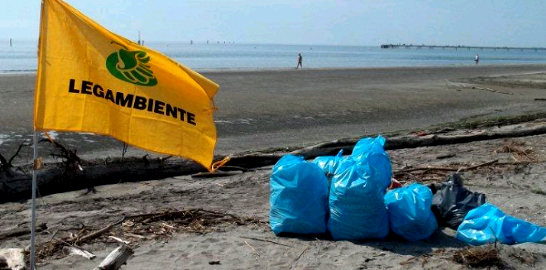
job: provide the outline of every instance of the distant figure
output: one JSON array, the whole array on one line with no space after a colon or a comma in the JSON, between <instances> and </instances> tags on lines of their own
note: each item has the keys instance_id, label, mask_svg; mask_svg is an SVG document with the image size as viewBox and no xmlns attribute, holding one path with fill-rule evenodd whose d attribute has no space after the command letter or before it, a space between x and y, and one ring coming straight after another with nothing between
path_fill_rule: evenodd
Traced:
<instances>
[{"instance_id":1,"label":"distant figure","mask_svg":"<svg viewBox=\"0 0 546 270\"><path fill-rule=\"evenodd\" d=\"M477 65L479 62L479 56L480 55L476 54L475 59L476 60L474 60Z\"/></svg>"},{"instance_id":2,"label":"distant figure","mask_svg":"<svg viewBox=\"0 0 546 270\"><path fill-rule=\"evenodd\" d=\"M302 55L300 54L298 54L297 61L297 65L296 69L301 68L299 67L303 68L302 63Z\"/></svg>"}]
</instances>

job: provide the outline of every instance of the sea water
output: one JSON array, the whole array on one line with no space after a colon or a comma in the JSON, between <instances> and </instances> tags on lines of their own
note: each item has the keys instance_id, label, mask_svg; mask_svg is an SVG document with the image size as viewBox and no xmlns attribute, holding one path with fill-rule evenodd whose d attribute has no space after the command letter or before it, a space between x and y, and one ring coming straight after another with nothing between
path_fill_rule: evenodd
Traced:
<instances>
[{"instance_id":1,"label":"sea water","mask_svg":"<svg viewBox=\"0 0 546 270\"><path fill-rule=\"evenodd\" d=\"M358 68L383 67L449 66L455 66L474 65L474 57L476 53L480 55L480 65L503 64L546 64L546 51L491 49L466 49L440 48L430 49L426 47L421 49L411 48L383 49L378 46L351 46L315 45L252 44L217 43L163 42L151 42L145 42L145 46L165 54L180 63L197 71L222 70L278 70L295 68L297 63L297 56L300 52L303 57L303 68ZM23 41L14 40L11 48L8 40L0 40L0 73L28 73L35 72L37 67L37 41Z\"/></svg>"}]
</instances>

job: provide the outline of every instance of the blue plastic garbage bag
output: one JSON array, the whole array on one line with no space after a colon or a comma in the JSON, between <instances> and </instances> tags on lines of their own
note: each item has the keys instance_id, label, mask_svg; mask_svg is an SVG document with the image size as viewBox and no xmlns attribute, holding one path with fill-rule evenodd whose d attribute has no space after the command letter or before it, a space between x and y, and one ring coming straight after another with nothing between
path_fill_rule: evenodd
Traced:
<instances>
[{"instance_id":1,"label":"blue plastic garbage bag","mask_svg":"<svg viewBox=\"0 0 546 270\"><path fill-rule=\"evenodd\" d=\"M285 233L312 234L321 234L326 232L326 225L328 213L328 182L326 177L320 168L315 164L305 161L302 156L286 155L279 160L273 168L270 180L270 226L275 234Z\"/></svg>"},{"instance_id":2,"label":"blue plastic garbage bag","mask_svg":"<svg viewBox=\"0 0 546 270\"><path fill-rule=\"evenodd\" d=\"M352 157L342 160L336 170L330 186L329 206L330 214L328 221L328 228L334 240L349 240L382 239L389 233L388 215L384 200L384 196L391 179L390 161L386 152L380 147L361 145L368 148L360 153L357 160ZM369 140L365 139L365 143L377 144L376 140Z\"/></svg>"},{"instance_id":3,"label":"blue plastic garbage bag","mask_svg":"<svg viewBox=\"0 0 546 270\"><path fill-rule=\"evenodd\" d=\"M334 174L341 161L344 159L343 154L343 150L340 150L336 156L322 156L316 157L313 161L313 163L317 164L322 170L326 176L331 178Z\"/></svg>"},{"instance_id":4,"label":"blue plastic garbage bag","mask_svg":"<svg viewBox=\"0 0 546 270\"><path fill-rule=\"evenodd\" d=\"M385 138L381 136L378 136L374 138L366 138L359 140L353 149L351 157L358 162L368 166L379 173L375 173L375 178L379 177L378 181L390 183L392 175L392 168L390 160L387 154L384 150Z\"/></svg>"},{"instance_id":5,"label":"blue plastic garbage bag","mask_svg":"<svg viewBox=\"0 0 546 270\"><path fill-rule=\"evenodd\" d=\"M486 203L470 211L465 217L457 231L457 239L473 245L481 245L498 241L505 244L514 244L528 242L540 242L546 240L546 228L538 226L523 220L507 215L498 208L491 204Z\"/></svg>"},{"instance_id":6,"label":"blue plastic garbage bag","mask_svg":"<svg viewBox=\"0 0 546 270\"><path fill-rule=\"evenodd\" d=\"M437 221L431 209L433 195L430 189L426 186L416 183L392 190L385 195L385 202L387 206L389 217L389 222L391 230L398 235L409 241L417 241L425 239L431 236L438 227Z\"/></svg>"}]
</instances>

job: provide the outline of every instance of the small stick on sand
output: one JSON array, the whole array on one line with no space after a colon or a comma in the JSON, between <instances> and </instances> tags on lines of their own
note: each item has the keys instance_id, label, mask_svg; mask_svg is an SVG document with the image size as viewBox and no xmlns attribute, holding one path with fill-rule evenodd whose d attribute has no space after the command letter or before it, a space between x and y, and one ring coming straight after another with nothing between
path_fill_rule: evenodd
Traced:
<instances>
[{"instance_id":1,"label":"small stick on sand","mask_svg":"<svg viewBox=\"0 0 546 270\"><path fill-rule=\"evenodd\" d=\"M74 242L75 244L82 243L97 237L113 228L114 226L119 224L123 222L124 220L124 218L123 218L118 221L109 225L104 228L97 231L93 232L78 239L76 236L76 239L73 238L68 241L70 242Z\"/></svg>"},{"instance_id":2,"label":"small stick on sand","mask_svg":"<svg viewBox=\"0 0 546 270\"><path fill-rule=\"evenodd\" d=\"M280 243L275 241L264 239L257 238L253 237L248 237L242 236L241 238L253 240L265 242L267 242L283 246L290 247L292 248L294 246L292 246L285 244Z\"/></svg>"},{"instance_id":3,"label":"small stick on sand","mask_svg":"<svg viewBox=\"0 0 546 270\"><path fill-rule=\"evenodd\" d=\"M490 165L498 162L498 159L494 160L487 162L472 166L461 169L461 171L473 170L474 169L481 167Z\"/></svg>"},{"instance_id":4,"label":"small stick on sand","mask_svg":"<svg viewBox=\"0 0 546 270\"><path fill-rule=\"evenodd\" d=\"M131 233L125 232L124 235L131 237L142 239L146 239L146 237L144 236Z\"/></svg>"},{"instance_id":5,"label":"small stick on sand","mask_svg":"<svg viewBox=\"0 0 546 270\"><path fill-rule=\"evenodd\" d=\"M246 240L244 241L246 245L250 247L257 256L260 256L260 254L256 251L254 247L252 247Z\"/></svg>"},{"instance_id":6,"label":"small stick on sand","mask_svg":"<svg viewBox=\"0 0 546 270\"><path fill-rule=\"evenodd\" d=\"M108 237L114 240L123 244L130 244L130 242L114 236L110 236Z\"/></svg>"},{"instance_id":7,"label":"small stick on sand","mask_svg":"<svg viewBox=\"0 0 546 270\"><path fill-rule=\"evenodd\" d=\"M71 255L78 255L86 258L90 260L94 259L96 256L93 254L85 250L71 246L66 246L64 247L63 248L63 252L64 251Z\"/></svg>"},{"instance_id":8,"label":"small stick on sand","mask_svg":"<svg viewBox=\"0 0 546 270\"><path fill-rule=\"evenodd\" d=\"M309 245L305 247L297 257L293 260L292 265L297 262L306 251L309 247Z\"/></svg>"},{"instance_id":9,"label":"small stick on sand","mask_svg":"<svg viewBox=\"0 0 546 270\"><path fill-rule=\"evenodd\" d=\"M416 171L422 171L420 170L427 171L433 170L440 171L466 171L475 169L481 167L493 164L498 162L498 159L486 162L476 165L463 168L442 167L420 167L405 169L399 170L395 172L394 173L394 174L405 173Z\"/></svg>"}]
</instances>

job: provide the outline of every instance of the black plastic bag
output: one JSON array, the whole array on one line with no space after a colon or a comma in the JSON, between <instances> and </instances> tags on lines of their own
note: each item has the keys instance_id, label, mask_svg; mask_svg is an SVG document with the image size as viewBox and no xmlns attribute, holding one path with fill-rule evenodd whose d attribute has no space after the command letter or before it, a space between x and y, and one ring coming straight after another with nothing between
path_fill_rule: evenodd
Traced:
<instances>
[{"instance_id":1,"label":"black plastic bag","mask_svg":"<svg viewBox=\"0 0 546 270\"><path fill-rule=\"evenodd\" d=\"M435 194L433 198L432 208L437 220L440 225L449 227L456 230L463 220L467 213L471 210L480 206L486 202L486 197L484 194L470 191L463 186L463 179L457 174L453 174L448 179Z\"/></svg>"}]
</instances>

